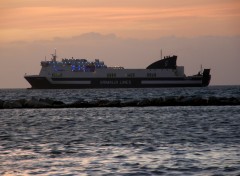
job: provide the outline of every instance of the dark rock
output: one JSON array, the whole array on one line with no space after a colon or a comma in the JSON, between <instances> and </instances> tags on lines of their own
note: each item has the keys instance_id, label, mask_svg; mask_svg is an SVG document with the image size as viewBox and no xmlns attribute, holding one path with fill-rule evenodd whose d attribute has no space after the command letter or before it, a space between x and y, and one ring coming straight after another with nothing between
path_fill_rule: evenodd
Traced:
<instances>
[{"instance_id":1,"label":"dark rock","mask_svg":"<svg viewBox=\"0 0 240 176\"><path fill-rule=\"evenodd\" d=\"M229 98L229 104L232 105L240 105L240 100L239 102L240 99L234 97L230 97L232 98Z\"/></svg>"},{"instance_id":2,"label":"dark rock","mask_svg":"<svg viewBox=\"0 0 240 176\"><path fill-rule=\"evenodd\" d=\"M219 105L219 102L218 98L214 97L209 97L208 102L209 105Z\"/></svg>"},{"instance_id":3,"label":"dark rock","mask_svg":"<svg viewBox=\"0 0 240 176\"><path fill-rule=\"evenodd\" d=\"M120 107L121 105L121 101L119 100L112 100L114 101L110 101L109 103L106 103L106 107Z\"/></svg>"},{"instance_id":4,"label":"dark rock","mask_svg":"<svg viewBox=\"0 0 240 176\"><path fill-rule=\"evenodd\" d=\"M133 100L125 102L121 102L120 100L97 100L88 102L83 99L81 99L73 103L69 104L65 104L64 102L51 99L47 98L43 99L33 98L26 100L27 99L13 100L8 100L6 101L0 100L0 109L27 108L70 108L68 107L77 108L102 107L134 107L157 106L205 106L212 105L216 106L233 105L240 105L240 97L212 97L206 98L196 96L192 97L178 96L180 97L164 97L148 99L138 100Z\"/></svg>"},{"instance_id":5,"label":"dark rock","mask_svg":"<svg viewBox=\"0 0 240 176\"><path fill-rule=\"evenodd\" d=\"M15 100L18 102L22 104L23 107L26 101L26 99L18 99L20 100Z\"/></svg>"},{"instance_id":6,"label":"dark rock","mask_svg":"<svg viewBox=\"0 0 240 176\"><path fill-rule=\"evenodd\" d=\"M237 104L240 105L240 97L237 97L236 100Z\"/></svg>"},{"instance_id":7,"label":"dark rock","mask_svg":"<svg viewBox=\"0 0 240 176\"><path fill-rule=\"evenodd\" d=\"M134 100L132 101L122 102L121 105L123 107L134 107L138 105L139 101L138 100Z\"/></svg>"},{"instance_id":8,"label":"dark rock","mask_svg":"<svg viewBox=\"0 0 240 176\"><path fill-rule=\"evenodd\" d=\"M119 100L112 100L114 101L106 100L98 100L94 101L88 102L88 107L117 107L121 106L121 101Z\"/></svg>"},{"instance_id":9,"label":"dark rock","mask_svg":"<svg viewBox=\"0 0 240 176\"><path fill-rule=\"evenodd\" d=\"M209 105L217 105L215 106L222 105L240 105L240 102L238 98L232 97L229 98L225 97L209 97L209 101L208 99Z\"/></svg>"},{"instance_id":10,"label":"dark rock","mask_svg":"<svg viewBox=\"0 0 240 176\"><path fill-rule=\"evenodd\" d=\"M42 103L47 104L54 107L62 107L66 104L61 101L57 101L49 98L44 98L46 99L39 99L39 103Z\"/></svg>"},{"instance_id":11,"label":"dark rock","mask_svg":"<svg viewBox=\"0 0 240 176\"><path fill-rule=\"evenodd\" d=\"M164 100L164 99L160 97L161 98L154 98L150 100L150 104L153 106L163 106L165 101Z\"/></svg>"},{"instance_id":12,"label":"dark rock","mask_svg":"<svg viewBox=\"0 0 240 176\"><path fill-rule=\"evenodd\" d=\"M4 101L2 100L0 100L0 109L4 108L3 107Z\"/></svg>"},{"instance_id":13,"label":"dark rock","mask_svg":"<svg viewBox=\"0 0 240 176\"><path fill-rule=\"evenodd\" d=\"M148 99L143 99L145 100L140 100L137 104L137 106L150 106L151 105L151 101Z\"/></svg>"},{"instance_id":14,"label":"dark rock","mask_svg":"<svg viewBox=\"0 0 240 176\"><path fill-rule=\"evenodd\" d=\"M53 101L52 105L55 107L65 107L66 105L64 102L60 101Z\"/></svg>"},{"instance_id":15,"label":"dark rock","mask_svg":"<svg viewBox=\"0 0 240 176\"><path fill-rule=\"evenodd\" d=\"M40 98L38 101L39 103L43 103L51 105L53 105L53 104L55 101L49 98L45 98L45 99Z\"/></svg>"},{"instance_id":16,"label":"dark rock","mask_svg":"<svg viewBox=\"0 0 240 176\"><path fill-rule=\"evenodd\" d=\"M228 98L220 97L222 98L216 98L215 101L215 105L231 105L232 103L230 99Z\"/></svg>"},{"instance_id":17,"label":"dark rock","mask_svg":"<svg viewBox=\"0 0 240 176\"><path fill-rule=\"evenodd\" d=\"M109 100L96 100L98 101L94 101L90 103L95 104L95 107L105 107L112 102Z\"/></svg>"},{"instance_id":18,"label":"dark rock","mask_svg":"<svg viewBox=\"0 0 240 176\"><path fill-rule=\"evenodd\" d=\"M196 97L192 98L192 100L191 105L194 106L201 106L208 105L208 99L200 97Z\"/></svg>"},{"instance_id":19,"label":"dark rock","mask_svg":"<svg viewBox=\"0 0 240 176\"><path fill-rule=\"evenodd\" d=\"M173 106L177 105L177 101L175 97L166 97L163 103L165 106Z\"/></svg>"},{"instance_id":20,"label":"dark rock","mask_svg":"<svg viewBox=\"0 0 240 176\"><path fill-rule=\"evenodd\" d=\"M192 101L192 98L191 97L187 97L181 96L177 98L176 99L176 104L179 105L183 106L187 106L191 105Z\"/></svg>"},{"instance_id":21,"label":"dark rock","mask_svg":"<svg viewBox=\"0 0 240 176\"><path fill-rule=\"evenodd\" d=\"M28 100L27 99L24 105L24 107L29 108L49 108L53 106L46 101L41 100L41 101L36 98L32 97L34 98L32 98Z\"/></svg>"},{"instance_id":22,"label":"dark rock","mask_svg":"<svg viewBox=\"0 0 240 176\"><path fill-rule=\"evenodd\" d=\"M4 102L2 107L5 109L22 108L23 106L21 102L22 101L16 100L12 100L10 101L6 101Z\"/></svg>"},{"instance_id":23,"label":"dark rock","mask_svg":"<svg viewBox=\"0 0 240 176\"><path fill-rule=\"evenodd\" d=\"M90 103L84 100L79 100L71 104L69 104L69 107L78 108L82 108L91 107L91 105L89 104Z\"/></svg>"}]
</instances>

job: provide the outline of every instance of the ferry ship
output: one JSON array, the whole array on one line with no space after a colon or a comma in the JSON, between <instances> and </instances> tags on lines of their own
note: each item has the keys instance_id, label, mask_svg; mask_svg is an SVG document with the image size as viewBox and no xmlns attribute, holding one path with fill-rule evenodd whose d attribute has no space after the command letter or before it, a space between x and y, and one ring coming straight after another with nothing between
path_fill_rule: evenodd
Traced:
<instances>
[{"instance_id":1,"label":"ferry ship","mask_svg":"<svg viewBox=\"0 0 240 176\"><path fill-rule=\"evenodd\" d=\"M62 61L57 61L56 49L50 61L41 61L41 69L39 75L29 75L25 74L24 78L30 83L32 89L73 89L96 88L147 88L170 87L204 87L209 85L211 77L210 73L210 69L206 69L199 71L196 75L186 76L184 72L184 66L177 66L177 56L174 55L165 57L151 64L145 69L126 69L122 67L108 67L104 62L97 59L91 62L86 59L62 59Z\"/></svg>"}]
</instances>

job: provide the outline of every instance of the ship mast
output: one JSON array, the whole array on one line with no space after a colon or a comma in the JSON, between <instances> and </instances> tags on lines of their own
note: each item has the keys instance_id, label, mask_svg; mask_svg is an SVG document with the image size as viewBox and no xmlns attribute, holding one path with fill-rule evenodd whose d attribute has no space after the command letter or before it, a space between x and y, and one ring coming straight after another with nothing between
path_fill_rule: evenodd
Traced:
<instances>
[{"instance_id":1,"label":"ship mast","mask_svg":"<svg viewBox=\"0 0 240 176\"><path fill-rule=\"evenodd\" d=\"M52 55L53 58L52 59L53 62L56 62L57 55L56 52L56 47L55 49L55 53L53 54Z\"/></svg>"},{"instance_id":2,"label":"ship mast","mask_svg":"<svg viewBox=\"0 0 240 176\"><path fill-rule=\"evenodd\" d=\"M162 61L162 57L163 53L161 48L160 53L160 58Z\"/></svg>"}]
</instances>

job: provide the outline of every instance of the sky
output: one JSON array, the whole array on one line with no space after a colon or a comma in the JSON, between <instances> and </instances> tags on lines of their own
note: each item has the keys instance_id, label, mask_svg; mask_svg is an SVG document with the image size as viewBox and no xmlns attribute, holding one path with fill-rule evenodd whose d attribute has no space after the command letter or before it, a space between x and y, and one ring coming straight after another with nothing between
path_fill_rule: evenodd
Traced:
<instances>
[{"instance_id":1,"label":"sky","mask_svg":"<svg viewBox=\"0 0 240 176\"><path fill-rule=\"evenodd\" d=\"M160 49L163 49L163 54L168 55L178 55L178 65L184 65L187 76L198 72L201 64L207 68L211 68L212 78L211 85L240 85L240 0L127 0L118 1L112 0L60 0L56 1L46 0L0 0L0 88L20 88L31 87L23 78L24 73L31 74L38 74L40 70L40 61L46 57L50 59L50 54L57 48L59 59L67 57L86 58L93 59L98 58L105 61L108 66L121 65L127 68L144 68L159 58Z\"/></svg>"}]
</instances>

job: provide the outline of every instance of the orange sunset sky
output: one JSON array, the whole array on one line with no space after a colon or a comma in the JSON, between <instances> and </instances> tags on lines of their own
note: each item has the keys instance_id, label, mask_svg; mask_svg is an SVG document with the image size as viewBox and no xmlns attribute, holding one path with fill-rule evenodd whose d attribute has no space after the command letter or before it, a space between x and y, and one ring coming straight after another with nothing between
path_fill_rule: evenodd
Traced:
<instances>
[{"instance_id":1,"label":"orange sunset sky","mask_svg":"<svg viewBox=\"0 0 240 176\"><path fill-rule=\"evenodd\" d=\"M240 84L240 70L236 65L240 65L239 48L240 50L240 0L124 0L119 1L111 0L60 0L56 1L48 0L0 0L0 59L1 63L0 68L0 88L30 87L23 77L24 73L28 72L38 74L40 69L39 62L56 47L61 51L58 53L64 57L70 57L74 55L81 57L81 53L87 57L98 57L108 63L113 64L121 64L128 68L124 61L119 61L119 58L114 59L113 56L123 53L125 48L127 53L123 54L126 60L135 60L140 65L135 65L130 61L128 66L144 67L148 65L158 57L160 48L163 48L169 54L174 54L179 55L179 64L189 68L189 74L193 74L201 63L212 68L215 73L212 84ZM84 47L84 43L88 46L88 52L85 48L80 54L76 45ZM225 66L229 71L229 75L222 76L221 71ZM166 37L175 37L172 45L166 42ZM100 36L102 41L98 44L104 46L101 48L96 46ZM143 49L145 48L144 54L135 52ZM91 35L91 40L84 38L84 36ZM3 73L9 75L10 79L6 79ZM229 57L228 62L223 58L218 57ZM112 42L106 42L110 37ZM111 49L108 55L107 47ZM188 54L189 49L191 49L191 54ZM206 42L210 48L206 48ZM214 65L217 61L220 65ZM7 70L6 66L12 67ZM120 53L117 48L122 49ZM199 52L197 48L203 49ZM198 59L205 57L202 61ZM215 59L216 52L219 52ZM96 55L92 54L95 51ZM236 78L233 79L234 74ZM229 81L230 78L234 80Z\"/></svg>"}]
</instances>

